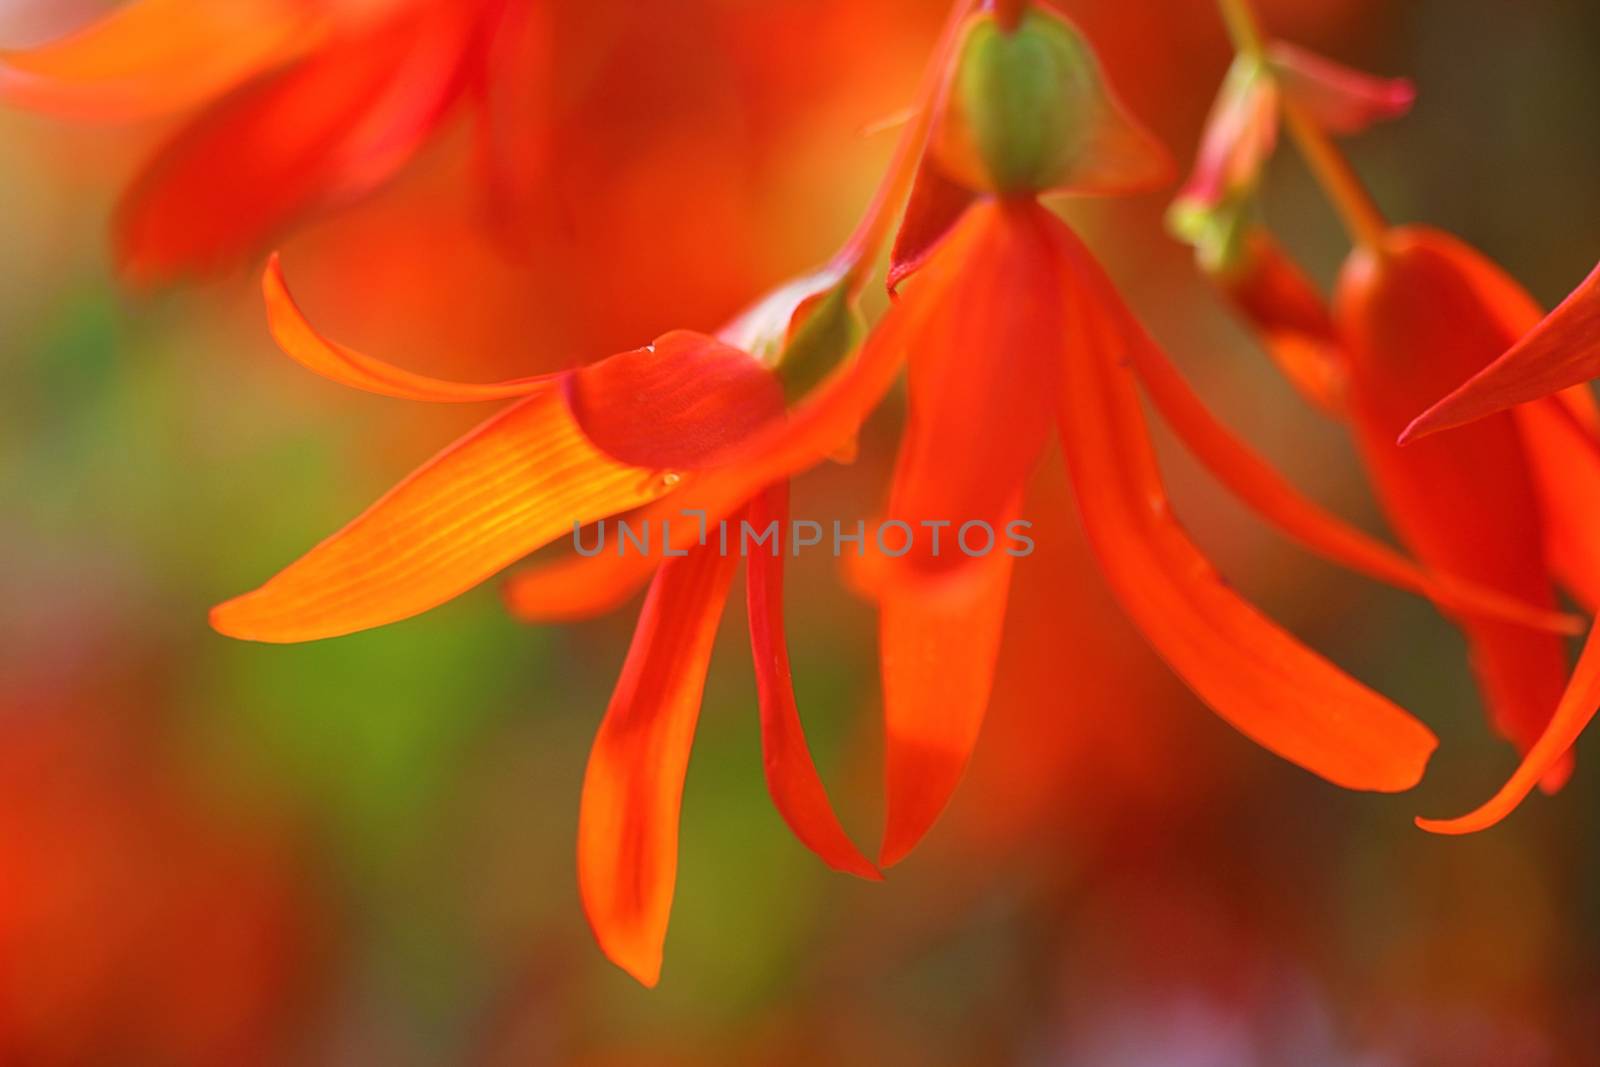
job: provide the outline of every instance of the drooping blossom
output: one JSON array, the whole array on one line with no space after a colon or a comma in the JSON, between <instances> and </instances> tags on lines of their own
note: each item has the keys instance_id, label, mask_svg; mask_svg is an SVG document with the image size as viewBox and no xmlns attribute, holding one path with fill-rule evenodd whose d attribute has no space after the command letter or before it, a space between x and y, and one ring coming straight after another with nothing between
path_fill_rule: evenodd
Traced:
<instances>
[{"instance_id":1,"label":"drooping blossom","mask_svg":"<svg viewBox=\"0 0 1600 1067\"><path fill-rule=\"evenodd\" d=\"M1106 89L1086 43L1063 19L1038 9L975 15L940 98L941 109L891 264L890 282L908 287L874 331L852 371L820 389L812 420L791 420L787 442L772 442L759 470L790 471L871 410L904 364L909 368L912 411L887 516L908 526L977 523L998 529L1020 513L1022 490L1051 432L1060 429L1089 540L1117 597L1156 648L1210 706L1257 741L1333 781L1356 788L1398 790L1414 784L1435 742L1425 727L1321 658L1256 612L1218 577L1170 514L1135 392L1134 372L1185 442L1234 491L1307 546L1343 563L1471 609L1557 627L1553 614L1424 575L1401 557L1332 518L1301 496L1207 413L1131 315L1077 236L1035 199L1040 191L1125 192L1159 183L1167 171L1165 156ZM939 555L925 541L877 570L886 723L888 824L879 862L891 864L909 852L944 807L969 756L987 702L1013 561L1005 553ZM739 479L715 471L686 493L715 513L737 499Z\"/></svg>"},{"instance_id":2,"label":"drooping blossom","mask_svg":"<svg viewBox=\"0 0 1600 1067\"><path fill-rule=\"evenodd\" d=\"M647 986L657 982L675 878L681 794L713 641L741 557L748 563L748 608L768 785L776 805L797 836L831 866L869 878L881 877L839 827L805 743L792 689L783 629L782 578L788 539L788 469L768 476L748 444L787 439L790 420L803 418L814 386L831 375L857 344L855 300L906 186L932 108L923 106L903 134L900 151L861 225L830 264L777 289L714 336L678 329L645 346L572 371L484 385L463 385L414 374L330 340L311 327L288 293L277 257L267 267L264 290L272 332L285 352L319 374L349 386L401 399L441 402L517 399L516 403L454 443L344 528L262 586L212 610L212 625L229 636L271 642L305 641L345 634L410 617L460 594L578 527L652 505L672 510L696 475L713 471L739 480L736 505L701 515L694 545L675 548L670 529L697 529L683 511L659 519L657 547L629 555L580 555L519 577L507 590L512 609L526 619L544 621L593 614L615 606L650 584L633 642L591 753L579 816L579 884L586 912L605 953ZM851 425L831 435L807 465L850 448ZM711 521L733 524L736 543L708 532Z\"/></svg>"},{"instance_id":3,"label":"drooping blossom","mask_svg":"<svg viewBox=\"0 0 1600 1067\"><path fill-rule=\"evenodd\" d=\"M1405 543L1430 570L1503 591L1525 603L1553 607L1560 587L1592 612L1600 602L1600 512L1592 503L1600 489L1600 462L1590 438L1600 418L1591 395L1572 390L1404 449L1395 441L1421 407L1495 359L1539 318L1531 298L1488 259L1448 235L1423 227L1389 228L1326 135L1360 127L1339 119L1339 112L1286 92L1284 116L1346 215L1357 244L1341 274L1332 308L1260 221L1247 217L1226 249L1210 247L1206 228L1174 228L1197 246L1197 258L1252 326L1291 382L1319 408L1348 423L1387 518ZM1566 645L1558 635L1441 607L1464 632L1483 701L1496 730L1531 760L1569 684ZM1214 169L1207 156L1247 157L1251 163L1239 197L1252 201L1270 135L1220 120L1237 89L1225 84L1196 173ZM1571 774L1571 753L1565 748L1541 763L1534 779L1553 791ZM1356 106L1379 95L1352 75L1346 114L1372 116L1388 112ZM1239 64L1261 64L1265 46L1246 35Z\"/></svg>"},{"instance_id":4,"label":"drooping blossom","mask_svg":"<svg viewBox=\"0 0 1600 1067\"><path fill-rule=\"evenodd\" d=\"M201 109L148 163L123 196L115 224L115 250L123 275L136 282L162 282L182 275L214 272L263 247L305 215L347 203L386 183L467 103L477 104L483 154L494 183L521 188L533 177L541 114L526 96L543 65L545 4L537 0L270 0L135 0L60 41L0 56L0 100L73 118L123 122Z\"/></svg>"}]
</instances>

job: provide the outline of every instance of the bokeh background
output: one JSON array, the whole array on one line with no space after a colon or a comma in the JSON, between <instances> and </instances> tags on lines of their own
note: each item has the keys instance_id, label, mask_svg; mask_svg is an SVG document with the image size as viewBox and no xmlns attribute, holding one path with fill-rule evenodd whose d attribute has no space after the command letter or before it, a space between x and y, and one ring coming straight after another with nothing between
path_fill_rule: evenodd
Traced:
<instances>
[{"instance_id":1,"label":"bokeh background","mask_svg":"<svg viewBox=\"0 0 1600 1067\"><path fill-rule=\"evenodd\" d=\"M1500 781L1513 757L1484 727L1456 633L1425 604L1321 566L1262 528L1175 453L1168 464L1181 514L1230 577L1300 635L1432 724L1443 740L1426 784L1399 798L1344 794L1256 748L1197 705L1122 620L1085 554L1058 458L1041 473L1032 504L1040 552L1019 567L996 696L976 759L951 808L919 852L875 886L828 872L789 835L766 798L742 618L726 619L687 783L678 889L661 987L647 992L604 961L581 918L573 870L577 801L586 751L625 650L633 612L564 628L523 628L504 616L493 587L381 631L298 648L233 643L207 630L207 606L259 583L482 415L342 391L278 356L263 328L255 259L223 275L152 289L118 281L105 234L118 191L171 124L77 125L0 108L0 1065L1027 1064L1097 1067L1509 1067L1600 1063L1600 772L1583 746L1572 786L1471 839L1430 838L1410 818L1462 809ZM305 220L280 245L303 305L331 334L418 370L469 380L549 370L636 345L672 326L713 329L756 293L830 255L872 189L894 136L869 129L907 104L944 7L938 0L603 0L561 6L544 211L511 243L490 224L464 124L448 129L390 184L357 204ZM1600 253L1600 9L1590 0L1278 0L1260 5L1273 31L1360 67L1419 80L1415 114L1351 146L1390 215L1444 226L1486 250L1549 304L1578 282ZM1213 406L1322 501L1380 531L1344 432L1300 403L1162 232L1159 196L1063 206ZM876 840L879 746L872 617L820 554L797 562L788 611L800 706L837 805L859 841ZM1186 160L1229 55L1214 13L1203 0L1060 0L1094 39L1131 106ZM879 504L901 412L896 400L866 430L861 460L802 480L796 514L864 518ZM1268 217L1324 282L1345 250L1335 221L1287 151L1269 178ZM0 0L0 48L40 41L111 5L85 0Z\"/></svg>"}]
</instances>

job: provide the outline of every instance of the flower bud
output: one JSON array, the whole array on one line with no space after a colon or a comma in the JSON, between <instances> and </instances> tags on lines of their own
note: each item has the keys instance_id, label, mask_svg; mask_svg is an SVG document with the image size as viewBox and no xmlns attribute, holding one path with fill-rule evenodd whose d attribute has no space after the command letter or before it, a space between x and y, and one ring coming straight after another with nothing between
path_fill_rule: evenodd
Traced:
<instances>
[{"instance_id":1,"label":"flower bud","mask_svg":"<svg viewBox=\"0 0 1600 1067\"><path fill-rule=\"evenodd\" d=\"M992 13L977 14L968 23L948 80L930 151L948 176L975 190L1002 195L1028 195L1056 191L1097 194L1139 191L1164 183L1171 172L1170 160L1162 146L1132 119L1108 87L1092 49L1076 28L1057 14L1035 7L1026 12L1012 31L1005 30Z\"/></svg>"}]
</instances>

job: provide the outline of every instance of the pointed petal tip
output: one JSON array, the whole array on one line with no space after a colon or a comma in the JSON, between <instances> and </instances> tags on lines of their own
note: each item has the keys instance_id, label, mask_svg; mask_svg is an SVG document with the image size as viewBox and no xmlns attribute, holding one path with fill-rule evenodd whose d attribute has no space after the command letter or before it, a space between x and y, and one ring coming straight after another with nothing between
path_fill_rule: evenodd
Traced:
<instances>
[{"instance_id":1,"label":"pointed petal tip","mask_svg":"<svg viewBox=\"0 0 1600 1067\"><path fill-rule=\"evenodd\" d=\"M597 928L595 934L598 946L607 959L646 989L655 989L659 983L664 953L659 945L653 948L638 944L626 944L610 942L602 938Z\"/></svg>"}]
</instances>

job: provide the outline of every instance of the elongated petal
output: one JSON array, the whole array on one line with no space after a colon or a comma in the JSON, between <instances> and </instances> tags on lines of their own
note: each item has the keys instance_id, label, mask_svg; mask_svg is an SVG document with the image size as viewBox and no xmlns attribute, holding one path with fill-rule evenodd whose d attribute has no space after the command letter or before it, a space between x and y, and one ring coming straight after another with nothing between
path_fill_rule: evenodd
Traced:
<instances>
[{"instance_id":1,"label":"elongated petal","mask_svg":"<svg viewBox=\"0 0 1600 1067\"><path fill-rule=\"evenodd\" d=\"M1268 49L1268 57L1286 97L1305 112L1318 125L1332 133L1343 135L1359 133L1378 122L1395 119L1407 113L1415 101L1416 93L1413 84L1405 78L1381 78L1352 69L1288 43L1275 41Z\"/></svg>"},{"instance_id":2,"label":"elongated petal","mask_svg":"<svg viewBox=\"0 0 1600 1067\"><path fill-rule=\"evenodd\" d=\"M481 75L476 85L479 114L477 145L486 174L496 235L513 237L512 246L518 252L524 251L551 198L544 195L547 164L550 157L555 100L553 8L545 3L501 4L502 10L486 30Z\"/></svg>"},{"instance_id":3,"label":"elongated petal","mask_svg":"<svg viewBox=\"0 0 1600 1067\"><path fill-rule=\"evenodd\" d=\"M795 699L785 637L783 606L783 575L787 542L782 533L788 525L788 484L771 487L753 500L748 510L748 521L759 532L775 522L778 527L770 548L752 548L747 558L749 624L759 701L765 776L774 804L797 838L832 868L875 881L882 877L851 841L837 819L807 745Z\"/></svg>"},{"instance_id":4,"label":"elongated petal","mask_svg":"<svg viewBox=\"0 0 1600 1067\"><path fill-rule=\"evenodd\" d=\"M1049 231L1054 219L1034 202L987 208L978 219L987 228L977 241L939 252L920 280L887 314L908 317L915 325L903 340L909 355L909 415L886 517L912 531L912 550L888 564L878 593L886 730L887 827L880 860L897 863L915 846L945 807L970 757L988 702L1002 628L1012 561L1000 547L1007 522L1015 517L1022 488L1047 443L1053 420L1050 404L1064 329Z\"/></svg>"},{"instance_id":5,"label":"elongated petal","mask_svg":"<svg viewBox=\"0 0 1600 1067\"><path fill-rule=\"evenodd\" d=\"M1430 574L1393 549L1338 518L1304 496L1208 411L1166 356L1120 302L1110 282L1081 245L1077 262L1100 307L1117 321L1131 364L1160 414L1199 461L1257 514L1309 549L1331 561L1374 578L1429 597L1446 610L1498 619L1552 632L1575 633L1582 631L1582 621L1544 606L1522 603L1496 590L1455 578L1447 573ZM1077 241L1069 233L1062 240Z\"/></svg>"},{"instance_id":6,"label":"elongated petal","mask_svg":"<svg viewBox=\"0 0 1600 1067\"><path fill-rule=\"evenodd\" d=\"M1570 764L1571 749L1600 707L1600 626L1591 631L1571 678L1546 729L1526 752L1522 762L1500 791L1486 803L1467 815L1451 819L1417 818L1417 825L1430 832L1454 835L1472 833L1491 827L1509 815L1534 789L1554 775L1563 776L1563 767Z\"/></svg>"},{"instance_id":7,"label":"elongated petal","mask_svg":"<svg viewBox=\"0 0 1600 1067\"><path fill-rule=\"evenodd\" d=\"M1049 438L1053 419L1050 405L1063 330L1049 230L1055 221L1044 209L1031 201L986 211L980 218L988 228L982 239L960 250L962 258L942 254L927 271L925 284L905 294L888 315L912 317L918 324L904 339L909 358L909 414L887 516L920 529L927 523L989 523L993 528L1010 509ZM920 537L904 564L929 573L963 565L968 559L951 544L935 556L930 537Z\"/></svg>"},{"instance_id":8,"label":"elongated petal","mask_svg":"<svg viewBox=\"0 0 1600 1067\"><path fill-rule=\"evenodd\" d=\"M313 6L302 0L134 0L64 39L27 51L0 52L0 100L14 105L80 119L128 121L180 110L213 98L270 65L289 57L319 35Z\"/></svg>"},{"instance_id":9,"label":"elongated petal","mask_svg":"<svg viewBox=\"0 0 1600 1067\"><path fill-rule=\"evenodd\" d=\"M272 254L263 276L263 291L271 333L283 352L320 376L350 387L400 399L437 402L470 402L522 397L555 380L560 375L545 375L489 384L456 383L417 374L384 362L322 336L305 317L288 290L278 254Z\"/></svg>"},{"instance_id":10,"label":"elongated petal","mask_svg":"<svg viewBox=\"0 0 1600 1067\"><path fill-rule=\"evenodd\" d=\"M1499 308L1482 296L1472 275L1481 268L1480 256L1446 235L1419 228L1392 231L1380 253L1353 254L1340 279L1335 310L1351 366L1349 408L1354 435L1387 518L1404 543L1428 569L1502 591L1529 605L1554 607L1555 597L1545 547L1545 522L1525 441L1514 418L1504 413L1403 448L1394 443L1400 431L1428 396L1490 361L1512 338ZM1472 666L1496 729L1524 751L1538 738L1556 706L1567 678L1567 649L1559 637L1479 617L1454 617L1469 641Z\"/></svg>"},{"instance_id":11,"label":"elongated petal","mask_svg":"<svg viewBox=\"0 0 1600 1067\"><path fill-rule=\"evenodd\" d=\"M1341 786L1379 791L1401 791L1416 784L1437 741L1427 728L1389 701L1359 684L1261 615L1229 588L1173 518L1142 418L1131 374L1119 366L1128 344L1083 301L1078 322L1090 331L1070 353L1062 396L1062 437L1088 539L1117 598L1159 653L1207 704L1242 732L1274 752Z\"/></svg>"},{"instance_id":12,"label":"elongated petal","mask_svg":"<svg viewBox=\"0 0 1600 1067\"><path fill-rule=\"evenodd\" d=\"M1553 311L1499 357L1416 418L1400 438L1404 443L1600 377L1600 265L1594 272Z\"/></svg>"},{"instance_id":13,"label":"elongated petal","mask_svg":"<svg viewBox=\"0 0 1600 1067\"><path fill-rule=\"evenodd\" d=\"M663 567L651 588L610 705L594 741L583 784L578 833L578 879L584 909L603 952L646 987L657 983L675 882L679 819L683 786L712 646L738 558L707 547Z\"/></svg>"},{"instance_id":14,"label":"elongated petal","mask_svg":"<svg viewBox=\"0 0 1600 1067\"><path fill-rule=\"evenodd\" d=\"M899 862L919 843L948 804L971 758L989 702L1002 635L1013 560L998 546L990 553L943 574L891 578L877 589L885 726L886 827L879 860L885 867Z\"/></svg>"},{"instance_id":15,"label":"elongated petal","mask_svg":"<svg viewBox=\"0 0 1600 1067\"><path fill-rule=\"evenodd\" d=\"M147 283L223 269L267 244L303 214L363 195L389 178L430 136L462 87L462 67L473 30L472 5L427 4L362 34L344 37L295 64L221 100L162 149L129 190L119 208L115 234L119 266L130 280Z\"/></svg>"},{"instance_id":16,"label":"elongated petal","mask_svg":"<svg viewBox=\"0 0 1600 1067\"><path fill-rule=\"evenodd\" d=\"M260 588L213 609L212 626L231 637L273 642L294 642L341 635L407 618L453 598L525 555L588 522L636 507L661 496L671 488L657 473L617 463L586 442L558 390L551 388L526 398L465 436L410 476L358 518Z\"/></svg>"}]
</instances>

